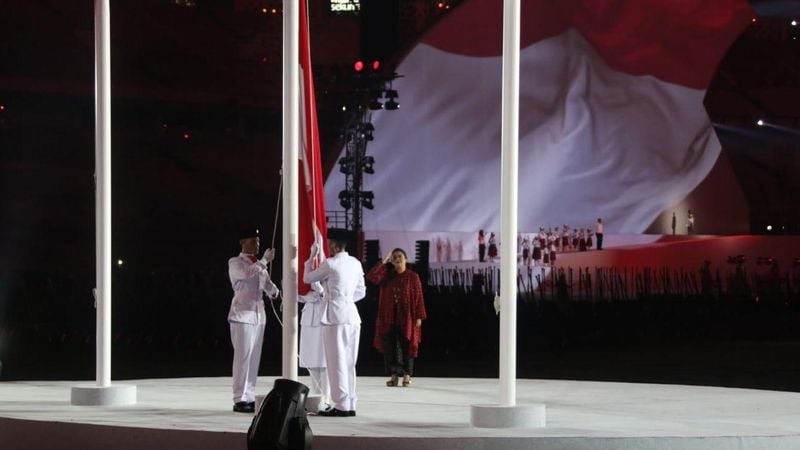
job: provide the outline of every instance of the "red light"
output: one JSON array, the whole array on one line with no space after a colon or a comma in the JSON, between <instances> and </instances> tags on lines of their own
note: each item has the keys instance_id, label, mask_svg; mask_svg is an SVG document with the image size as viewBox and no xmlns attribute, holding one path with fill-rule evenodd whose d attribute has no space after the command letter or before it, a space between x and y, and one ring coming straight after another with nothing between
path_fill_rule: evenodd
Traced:
<instances>
[{"instance_id":1,"label":"red light","mask_svg":"<svg viewBox=\"0 0 800 450\"><path fill-rule=\"evenodd\" d=\"M189 133L184 133L183 135L183 139L189 139L190 137Z\"/></svg>"},{"instance_id":2,"label":"red light","mask_svg":"<svg viewBox=\"0 0 800 450\"><path fill-rule=\"evenodd\" d=\"M360 72L363 71L364 67L364 62L359 60L354 63L354 69L356 72Z\"/></svg>"},{"instance_id":3,"label":"red light","mask_svg":"<svg viewBox=\"0 0 800 450\"><path fill-rule=\"evenodd\" d=\"M753 17L751 20L752 23L756 23L757 22L757 18Z\"/></svg>"},{"instance_id":4,"label":"red light","mask_svg":"<svg viewBox=\"0 0 800 450\"><path fill-rule=\"evenodd\" d=\"M374 71L378 71L380 67L380 61L376 60L372 62L372 70Z\"/></svg>"},{"instance_id":5,"label":"red light","mask_svg":"<svg viewBox=\"0 0 800 450\"><path fill-rule=\"evenodd\" d=\"M5 109L5 105L0 105L0 111L4 111Z\"/></svg>"},{"instance_id":6,"label":"red light","mask_svg":"<svg viewBox=\"0 0 800 450\"><path fill-rule=\"evenodd\" d=\"M445 3L443 2L439 2L438 4L437 2L437 7L440 9L444 9L445 7Z\"/></svg>"}]
</instances>

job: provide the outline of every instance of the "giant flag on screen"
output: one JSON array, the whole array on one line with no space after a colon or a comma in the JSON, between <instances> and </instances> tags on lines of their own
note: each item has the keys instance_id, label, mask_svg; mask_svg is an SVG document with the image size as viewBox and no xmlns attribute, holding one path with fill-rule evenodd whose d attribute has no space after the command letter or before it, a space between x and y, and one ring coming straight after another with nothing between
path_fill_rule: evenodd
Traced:
<instances>
[{"instance_id":1,"label":"giant flag on screen","mask_svg":"<svg viewBox=\"0 0 800 450\"><path fill-rule=\"evenodd\" d=\"M309 292L310 286L302 282L304 268L302 263L309 258L311 245L316 243L320 249L314 266L321 264L325 257L326 223L320 149L311 61L307 7L305 0L300 0L300 24L299 53L301 69L300 91L301 95L301 139L299 178L298 256L299 260L298 292L301 296Z\"/></svg>"},{"instance_id":2,"label":"giant flag on screen","mask_svg":"<svg viewBox=\"0 0 800 450\"><path fill-rule=\"evenodd\" d=\"M706 89L725 51L750 22L754 14L746 0L524 0L521 10L519 157L519 230L532 232L542 226L588 227L601 216L609 233L643 233L661 212L685 198L706 178L722 150L703 104ZM365 231L470 231L499 229L502 17L502 0L466 0L440 21L407 55L396 71L404 76L393 82L401 107L395 111L374 111L375 134L368 150L377 162L374 175L365 180L365 187L375 194L375 208L363 216ZM333 202L344 184L344 176L333 170L326 182L326 197Z\"/></svg>"}]
</instances>

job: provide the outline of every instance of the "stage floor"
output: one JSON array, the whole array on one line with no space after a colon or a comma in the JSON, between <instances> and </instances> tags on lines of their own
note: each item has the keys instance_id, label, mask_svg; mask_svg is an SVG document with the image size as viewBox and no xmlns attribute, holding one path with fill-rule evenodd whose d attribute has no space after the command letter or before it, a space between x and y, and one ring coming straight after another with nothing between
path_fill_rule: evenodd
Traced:
<instances>
[{"instance_id":1,"label":"stage floor","mask_svg":"<svg viewBox=\"0 0 800 450\"><path fill-rule=\"evenodd\" d=\"M357 418L308 417L314 434L314 449L503 449L749 449L800 449L800 393L693 386L544 380L518 380L517 395L519 404L544 403L547 409L547 427L538 429L480 429L469 426L470 405L496 403L499 391L497 379L415 378L410 388L384 387L384 378L362 377L358 379L359 408ZM246 448L246 431L253 416L230 412L230 378L138 379L120 383L137 385L138 404L128 407L78 407L69 405L70 387L87 382L0 382L0 441L4 450L42 448L112 448L119 450L138 448L202 449L223 448ZM260 377L259 392L268 393L275 377Z\"/></svg>"}]
</instances>

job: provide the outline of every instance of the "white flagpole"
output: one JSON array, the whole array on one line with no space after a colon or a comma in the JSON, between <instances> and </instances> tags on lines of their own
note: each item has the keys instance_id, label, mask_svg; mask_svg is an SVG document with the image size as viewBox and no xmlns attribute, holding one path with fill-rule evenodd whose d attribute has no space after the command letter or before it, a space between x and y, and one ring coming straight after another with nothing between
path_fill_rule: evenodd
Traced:
<instances>
[{"instance_id":1,"label":"white flagpole","mask_svg":"<svg viewBox=\"0 0 800 450\"><path fill-rule=\"evenodd\" d=\"M500 307L500 353L499 368L500 400L498 405L472 405L471 422L473 426L491 428L540 427L545 425L545 407L540 404L517 406L516 401L516 374L517 272L516 247L518 204L519 67L520 53L520 0L504 0L503 21L501 156L501 224Z\"/></svg>"},{"instance_id":2,"label":"white flagpole","mask_svg":"<svg viewBox=\"0 0 800 450\"><path fill-rule=\"evenodd\" d=\"M520 48L520 0L504 0L503 33L501 137L501 251L500 288L501 302L500 325L500 360L499 365L500 387L500 406L514 406L516 402L516 371L517 275L516 246L518 207L518 146L519 124L519 70Z\"/></svg>"},{"instance_id":3,"label":"white flagpole","mask_svg":"<svg viewBox=\"0 0 800 450\"><path fill-rule=\"evenodd\" d=\"M297 253L299 212L298 207L299 128L299 7L298 0L288 0L283 2L283 160L283 201L282 239L283 243L282 262L283 273L282 284L283 291L282 316L283 320L282 377L293 380L298 378L297 358L298 350L298 313L297 302L298 268Z\"/></svg>"},{"instance_id":4,"label":"white flagpole","mask_svg":"<svg viewBox=\"0 0 800 450\"><path fill-rule=\"evenodd\" d=\"M111 266L111 113L110 100L111 96L110 83L110 11L109 0L95 0L96 123L95 161L96 255L96 286L95 293L96 315L96 387L72 387L71 404L86 405L117 405L136 403L136 386L124 385L111 386Z\"/></svg>"},{"instance_id":5,"label":"white flagpole","mask_svg":"<svg viewBox=\"0 0 800 450\"><path fill-rule=\"evenodd\" d=\"M95 30L96 52L96 141L95 155L96 197L95 201L96 213L96 308L97 312L96 333L96 379L98 387L108 387L111 383L111 207L111 119L110 96L110 21L109 0L96 0L96 26Z\"/></svg>"}]
</instances>

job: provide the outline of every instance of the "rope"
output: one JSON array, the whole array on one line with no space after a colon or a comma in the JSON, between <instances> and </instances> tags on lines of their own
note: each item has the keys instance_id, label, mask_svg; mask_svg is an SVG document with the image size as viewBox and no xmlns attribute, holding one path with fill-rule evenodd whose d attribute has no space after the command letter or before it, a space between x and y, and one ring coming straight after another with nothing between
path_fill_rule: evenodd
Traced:
<instances>
[{"instance_id":1,"label":"rope","mask_svg":"<svg viewBox=\"0 0 800 450\"><path fill-rule=\"evenodd\" d=\"M280 180L275 211L272 236L270 246L269 248L275 248L275 243L277 227L277 222L280 210L283 180L283 172L281 169L280 174ZM280 316L275 308L274 302L270 301L269 302L273 313L280 326L284 327ZM279 289L279 297L281 301L281 309L282 311L283 295L283 289ZM270 262L268 266L268 275L271 280L272 262Z\"/></svg>"}]
</instances>

